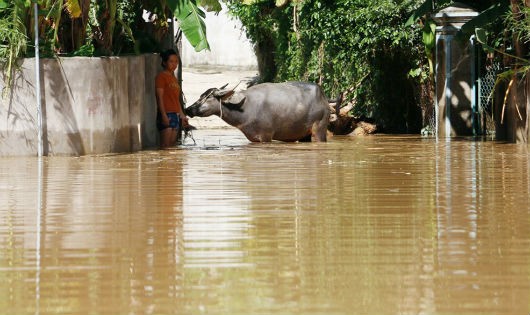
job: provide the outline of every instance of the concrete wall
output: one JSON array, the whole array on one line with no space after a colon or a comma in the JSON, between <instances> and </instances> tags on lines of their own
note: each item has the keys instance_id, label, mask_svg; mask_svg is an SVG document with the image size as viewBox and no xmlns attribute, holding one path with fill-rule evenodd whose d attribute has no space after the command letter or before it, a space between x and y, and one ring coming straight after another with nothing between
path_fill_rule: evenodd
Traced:
<instances>
[{"instance_id":1,"label":"concrete wall","mask_svg":"<svg viewBox=\"0 0 530 315\"><path fill-rule=\"evenodd\" d=\"M136 151L148 147L157 146L157 133L155 123L156 108L154 94L154 78L159 65L159 58L153 54L144 56L94 58L80 57L53 59L43 59L41 65L41 88L43 112L44 155L78 155ZM0 109L0 156L27 155L37 155L38 135L35 87L35 59L24 59L15 79L11 97L3 100ZM0 85L3 89L4 84L2 79Z\"/></svg>"},{"instance_id":2,"label":"concrete wall","mask_svg":"<svg viewBox=\"0 0 530 315\"><path fill-rule=\"evenodd\" d=\"M182 42L181 56L184 67L201 65L227 66L253 69L257 69L257 60L252 45L245 35L241 28L241 22L228 15L226 7L223 4L223 9L217 16L215 13L207 12L205 21L208 41L210 45L210 51L195 52L194 48L191 46L184 36Z\"/></svg>"}]
</instances>

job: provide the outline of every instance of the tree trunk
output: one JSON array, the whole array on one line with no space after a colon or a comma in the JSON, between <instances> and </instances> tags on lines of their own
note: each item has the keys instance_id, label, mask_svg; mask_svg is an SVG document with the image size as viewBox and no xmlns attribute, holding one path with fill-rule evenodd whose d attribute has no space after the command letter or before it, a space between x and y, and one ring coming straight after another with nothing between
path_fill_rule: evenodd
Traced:
<instances>
[{"instance_id":1,"label":"tree trunk","mask_svg":"<svg viewBox=\"0 0 530 315\"><path fill-rule=\"evenodd\" d=\"M98 54L105 55L112 55L113 51L113 38L114 30L116 23L117 0L98 0L99 9L97 14L97 18L99 26L95 27L94 30L95 48Z\"/></svg>"},{"instance_id":2,"label":"tree trunk","mask_svg":"<svg viewBox=\"0 0 530 315\"><path fill-rule=\"evenodd\" d=\"M59 31L59 51L63 53L69 53L77 51L85 44L86 38L86 28L88 23L88 19L90 6L90 0L78 0L81 11L81 16L77 18L71 18L68 13L64 12L62 13L61 22L61 27Z\"/></svg>"},{"instance_id":3,"label":"tree trunk","mask_svg":"<svg viewBox=\"0 0 530 315\"><path fill-rule=\"evenodd\" d=\"M75 20L74 23L72 32L73 38L73 51L77 50L85 44L86 34L86 29L88 22L89 18L90 0L79 0L79 3L82 13L80 18Z\"/></svg>"}]
</instances>

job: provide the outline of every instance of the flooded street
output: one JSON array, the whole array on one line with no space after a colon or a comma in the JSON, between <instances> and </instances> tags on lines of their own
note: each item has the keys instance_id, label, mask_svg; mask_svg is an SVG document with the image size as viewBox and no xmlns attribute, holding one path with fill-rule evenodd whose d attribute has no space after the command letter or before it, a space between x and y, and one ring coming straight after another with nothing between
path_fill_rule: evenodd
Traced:
<instances>
[{"instance_id":1,"label":"flooded street","mask_svg":"<svg viewBox=\"0 0 530 315\"><path fill-rule=\"evenodd\" d=\"M170 150L117 155L37 158L0 158L0 314L232 314L528 314L530 310L530 174L528 146L460 140L448 142L411 136L334 137L327 143L292 143L250 144L237 129L221 130L199 130L194 133L197 144Z\"/></svg>"}]
</instances>

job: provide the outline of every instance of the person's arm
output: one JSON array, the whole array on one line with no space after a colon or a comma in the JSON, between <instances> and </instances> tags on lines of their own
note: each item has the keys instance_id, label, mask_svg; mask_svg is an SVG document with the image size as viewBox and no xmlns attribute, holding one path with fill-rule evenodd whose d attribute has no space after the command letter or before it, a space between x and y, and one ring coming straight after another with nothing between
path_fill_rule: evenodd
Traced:
<instances>
[{"instance_id":1,"label":"person's arm","mask_svg":"<svg viewBox=\"0 0 530 315\"><path fill-rule=\"evenodd\" d=\"M156 97L158 109L159 113L160 113L163 125L168 126L169 126L169 120L166 113L163 101L164 89L162 88L156 88Z\"/></svg>"},{"instance_id":2,"label":"person's arm","mask_svg":"<svg viewBox=\"0 0 530 315\"><path fill-rule=\"evenodd\" d=\"M188 118L182 109L182 106L179 106L179 110L178 114L180 118L181 122L182 120L182 125L183 127L187 127L188 125Z\"/></svg>"},{"instance_id":3,"label":"person's arm","mask_svg":"<svg viewBox=\"0 0 530 315\"><path fill-rule=\"evenodd\" d=\"M178 107L179 108L178 113L180 120L182 123L182 127L186 127L189 125L188 120L188 118L185 113L183 107L184 107L181 102ZM179 101L180 103L183 99L182 94L182 89L179 94Z\"/></svg>"}]
</instances>

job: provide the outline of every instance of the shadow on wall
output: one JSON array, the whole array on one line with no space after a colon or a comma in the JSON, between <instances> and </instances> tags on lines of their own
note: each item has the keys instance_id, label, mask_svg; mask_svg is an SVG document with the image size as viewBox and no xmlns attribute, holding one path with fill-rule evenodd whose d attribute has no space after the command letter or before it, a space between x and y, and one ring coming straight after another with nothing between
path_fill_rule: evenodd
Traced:
<instances>
[{"instance_id":1,"label":"shadow on wall","mask_svg":"<svg viewBox=\"0 0 530 315\"><path fill-rule=\"evenodd\" d=\"M46 62L43 66L43 70L44 76L41 76L41 84L44 88L43 96L44 94L43 109L47 108L46 99L46 94L49 93L53 102L50 106L53 106L53 112L57 114L59 119L62 123L64 134L69 147L73 152L77 152L78 156L86 153L75 117L73 103L75 102L71 87L66 76L66 74L60 60L57 62ZM45 148L44 152L49 154L49 146L52 145L48 142ZM47 115L43 115L44 126L47 125L48 119ZM46 75L53 72L56 75ZM48 130L46 126L46 135ZM44 84L48 81L48 85Z\"/></svg>"},{"instance_id":2,"label":"shadow on wall","mask_svg":"<svg viewBox=\"0 0 530 315\"><path fill-rule=\"evenodd\" d=\"M445 137L458 136L468 136L473 135L472 117L472 95L473 89L472 76L472 66L473 60L470 54L473 48L468 42L461 43L451 38L446 38L437 42L437 50L436 97L438 109L438 135Z\"/></svg>"},{"instance_id":3,"label":"shadow on wall","mask_svg":"<svg viewBox=\"0 0 530 315\"><path fill-rule=\"evenodd\" d=\"M472 116L472 84L470 81L472 77L470 65L472 61L470 57L469 53L465 53L460 59L454 61L451 71L451 79L455 81L451 88L452 96L449 103L451 124L455 134L460 135L473 135ZM464 49L468 52L472 49L467 44Z\"/></svg>"},{"instance_id":4,"label":"shadow on wall","mask_svg":"<svg viewBox=\"0 0 530 315\"><path fill-rule=\"evenodd\" d=\"M0 148L0 155L6 155L6 152L10 152L14 155L22 154L21 148L26 147L37 147L37 122L35 113L37 109L36 105L35 86L34 82L26 79L31 74L23 68L20 72L16 72L11 87L7 87L11 91L26 91L26 97L30 100L26 102L16 93L9 93L7 98L2 98L0 109L0 138L2 141ZM0 81L0 85L3 92L5 79L4 76Z\"/></svg>"},{"instance_id":5,"label":"shadow on wall","mask_svg":"<svg viewBox=\"0 0 530 315\"><path fill-rule=\"evenodd\" d=\"M44 153L48 155L79 155L137 151L143 148L155 146L157 138L154 115L151 111L156 108L154 96L149 85L154 82L154 78L148 78L146 74L154 72L146 68L156 69L156 65L149 65L159 59L154 55L98 58L80 57L53 59L43 59L41 63L41 84L43 113ZM7 102L6 110L0 109L0 138L4 144L0 147L0 156L19 155L35 155L37 151L37 113L34 78L34 59L25 59L12 89L12 97Z\"/></svg>"}]
</instances>

